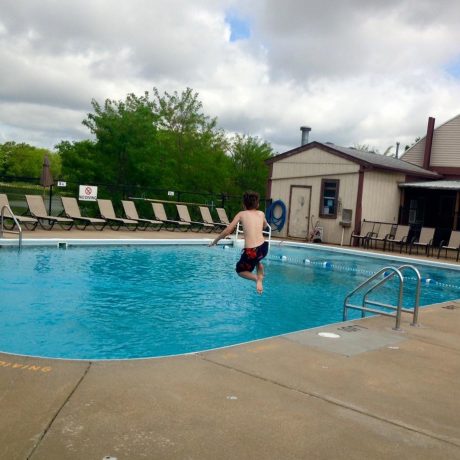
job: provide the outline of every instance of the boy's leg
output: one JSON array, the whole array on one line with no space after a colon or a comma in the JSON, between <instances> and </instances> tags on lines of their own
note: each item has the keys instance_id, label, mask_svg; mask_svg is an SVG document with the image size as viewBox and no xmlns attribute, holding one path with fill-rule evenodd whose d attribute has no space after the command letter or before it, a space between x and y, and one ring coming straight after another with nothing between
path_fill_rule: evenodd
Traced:
<instances>
[{"instance_id":1,"label":"boy's leg","mask_svg":"<svg viewBox=\"0 0 460 460\"><path fill-rule=\"evenodd\" d=\"M257 291L260 295L263 291L263 286L264 272L264 268L262 263L260 261L257 266L256 286Z\"/></svg>"},{"instance_id":2,"label":"boy's leg","mask_svg":"<svg viewBox=\"0 0 460 460\"><path fill-rule=\"evenodd\" d=\"M257 281L257 276L251 272L247 271L241 271L243 272L238 272L238 275L243 278L254 281Z\"/></svg>"}]
</instances>

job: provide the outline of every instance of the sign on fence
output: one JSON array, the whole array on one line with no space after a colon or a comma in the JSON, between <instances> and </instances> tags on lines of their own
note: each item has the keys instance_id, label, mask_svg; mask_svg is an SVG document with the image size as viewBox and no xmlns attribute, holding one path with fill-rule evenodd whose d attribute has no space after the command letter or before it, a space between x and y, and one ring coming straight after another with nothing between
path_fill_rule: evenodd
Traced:
<instances>
[{"instance_id":1,"label":"sign on fence","mask_svg":"<svg viewBox=\"0 0 460 460\"><path fill-rule=\"evenodd\" d=\"M97 192L98 188L97 186L81 185L79 187L79 200L84 201L96 201L97 199Z\"/></svg>"}]
</instances>

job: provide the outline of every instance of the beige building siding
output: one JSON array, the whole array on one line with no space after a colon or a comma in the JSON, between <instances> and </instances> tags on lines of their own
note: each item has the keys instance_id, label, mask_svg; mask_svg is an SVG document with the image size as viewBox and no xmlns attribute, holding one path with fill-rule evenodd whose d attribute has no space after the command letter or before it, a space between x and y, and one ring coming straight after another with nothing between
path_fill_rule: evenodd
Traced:
<instances>
[{"instance_id":1,"label":"beige building siding","mask_svg":"<svg viewBox=\"0 0 460 460\"><path fill-rule=\"evenodd\" d=\"M441 125L434 130L431 157L430 166L441 167L458 167L460 164L460 114L452 119ZM426 138L424 137L415 145L404 154L400 159L417 165L423 167L423 162Z\"/></svg>"},{"instance_id":2,"label":"beige building siding","mask_svg":"<svg viewBox=\"0 0 460 460\"><path fill-rule=\"evenodd\" d=\"M311 195L309 230L318 221L323 230L323 238L325 242L340 244L342 235L342 228L339 223L341 219L341 209L352 209L354 219L356 203L359 165L318 149L312 149L274 163L273 168L271 191L271 199L276 200L281 200L285 203L287 210L286 223L281 232L273 235L287 237L290 198L291 186L311 186ZM336 219L318 218L320 204L321 184L323 179L336 179L340 180L339 191L339 211ZM353 224L351 228L346 228L344 234L344 244L348 244Z\"/></svg>"},{"instance_id":3,"label":"beige building siding","mask_svg":"<svg viewBox=\"0 0 460 460\"><path fill-rule=\"evenodd\" d=\"M398 182L404 182L405 178L405 174L400 174L384 172L371 171L365 173L363 187L362 210L362 219L374 221L380 221L397 223L400 200L400 191L398 187Z\"/></svg>"},{"instance_id":4,"label":"beige building siding","mask_svg":"<svg viewBox=\"0 0 460 460\"><path fill-rule=\"evenodd\" d=\"M326 174L329 175L358 172L359 166L355 163L324 151L317 148L313 148L295 155L285 158L273 163L273 168L272 179L321 176Z\"/></svg>"},{"instance_id":5,"label":"beige building siding","mask_svg":"<svg viewBox=\"0 0 460 460\"><path fill-rule=\"evenodd\" d=\"M406 151L401 157L400 159L418 166L423 167L424 154L425 148L425 138L423 138L411 148Z\"/></svg>"},{"instance_id":6,"label":"beige building siding","mask_svg":"<svg viewBox=\"0 0 460 460\"><path fill-rule=\"evenodd\" d=\"M442 125L434 131L431 159L431 166L448 167L460 167L460 115Z\"/></svg>"}]
</instances>

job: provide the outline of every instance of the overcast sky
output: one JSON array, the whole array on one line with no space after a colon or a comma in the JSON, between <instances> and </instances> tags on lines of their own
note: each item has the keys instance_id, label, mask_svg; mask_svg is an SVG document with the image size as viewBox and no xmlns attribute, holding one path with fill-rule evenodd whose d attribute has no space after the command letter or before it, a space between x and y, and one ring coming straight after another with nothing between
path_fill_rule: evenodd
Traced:
<instances>
[{"instance_id":1,"label":"overcast sky","mask_svg":"<svg viewBox=\"0 0 460 460\"><path fill-rule=\"evenodd\" d=\"M0 142L11 140L51 148L61 140L78 140L90 137L89 131L80 123L91 109L91 100L123 99L130 91L140 95L156 86L161 93L190 87L199 93L206 114L217 118L223 130L257 136L271 143L278 153L300 145L300 125L312 127L310 139L346 146L368 144L382 151L399 141L402 146L425 134L428 116L435 117L437 126L460 113L460 2L456 0L177 0L0 0Z\"/></svg>"}]
</instances>

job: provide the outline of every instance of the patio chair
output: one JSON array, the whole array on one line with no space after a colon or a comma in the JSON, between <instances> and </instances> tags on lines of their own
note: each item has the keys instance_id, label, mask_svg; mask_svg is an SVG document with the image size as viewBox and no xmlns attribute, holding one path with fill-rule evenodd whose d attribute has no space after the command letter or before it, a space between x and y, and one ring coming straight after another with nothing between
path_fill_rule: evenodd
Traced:
<instances>
[{"instance_id":1,"label":"patio chair","mask_svg":"<svg viewBox=\"0 0 460 460\"><path fill-rule=\"evenodd\" d=\"M216 231L220 231L226 228L227 224L219 223L214 222L210 212L209 208L205 206L199 206L199 208L202 218L203 222L208 223L206 224L211 224L214 226L213 230Z\"/></svg>"},{"instance_id":2,"label":"patio chair","mask_svg":"<svg viewBox=\"0 0 460 460\"><path fill-rule=\"evenodd\" d=\"M374 248L378 248L377 247L378 242L383 242L385 249L385 244L386 240L390 237L393 224L383 223L381 223L377 232L373 231L367 239L366 242L367 247L369 247L373 244L371 243L374 242Z\"/></svg>"},{"instance_id":3,"label":"patio chair","mask_svg":"<svg viewBox=\"0 0 460 460\"><path fill-rule=\"evenodd\" d=\"M114 230L118 231L122 227L120 226L124 226L129 230L135 231L138 225L138 222L134 220L117 217L114 210L113 205L111 200L107 199L98 199L97 201L100 212L102 218L108 221L109 226Z\"/></svg>"},{"instance_id":4,"label":"patio chair","mask_svg":"<svg viewBox=\"0 0 460 460\"><path fill-rule=\"evenodd\" d=\"M221 224L229 225L230 223L229 219L224 208L216 208L217 213Z\"/></svg>"},{"instance_id":5,"label":"patio chair","mask_svg":"<svg viewBox=\"0 0 460 460\"><path fill-rule=\"evenodd\" d=\"M386 245L388 242L389 250L393 250L395 244L400 246L400 253L402 253L403 247L406 247L406 253L407 251L408 240L408 236L410 229L410 225L397 225L396 231L394 235L390 235L385 239L384 244L384 250L386 249Z\"/></svg>"},{"instance_id":6,"label":"patio chair","mask_svg":"<svg viewBox=\"0 0 460 460\"><path fill-rule=\"evenodd\" d=\"M190 225L192 230L196 229L198 231L202 230L204 231L211 232L214 228L215 225L203 222L193 221L192 220L187 206L185 205L176 204L177 210L179 217L180 221L184 222L188 222Z\"/></svg>"},{"instance_id":7,"label":"patio chair","mask_svg":"<svg viewBox=\"0 0 460 460\"><path fill-rule=\"evenodd\" d=\"M163 204L161 203L152 202L152 206L155 217L155 219L161 221L167 230L173 231L178 228L182 231L187 231L190 227L190 223L174 220L168 219Z\"/></svg>"},{"instance_id":8,"label":"patio chair","mask_svg":"<svg viewBox=\"0 0 460 460\"><path fill-rule=\"evenodd\" d=\"M50 230L57 224L63 228L69 230L73 227L74 223L73 219L66 217L53 216L49 215L46 209L44 202L43 197L39 195L25 195L26 200L28 207L28 211L30 215L38 220L39 224L43 229Z\"/></svg>"},{"instance_id":9,"label":"patio chair","mask_svg":"<svg viewBox=\"0 0 460 460\"><path fill-rule=\"evenodd\" d=\"M1 216L2 209L5 208L3 211L4 221L4 225L6 229L11 230L14 228L15 224L13 217L18 221L20 225L24 225L25 228L29 230L34 230L38 224L38 220L33 217L18 215L13 213L9 204L8 198L6 194L0 194L0 214Z\"/></svg>"},{"instance_id":10,"label":"patio chair","mask_svg":"<svg viewBox=\"0 0 460 460\"><path fill-rule=\"evenodd\" d=\"M150 227L159 231L163 225L162 221L154 220L150 219L140 218L138 213L134 201L122 200L122 204L127 219L138 221L138 229L145 230Z\"/></svg>"},{"instance_id":11,"label":"patio chair","mask_svg":"<svg viewBox=\"0 0 460 460\"><path fill-rule=\"evenodd\" d=\"M450 236L449 241L445 246L446 241L441 241L438 252L438 260L442 249L445 249L445 253L447 258L447 251L450 250L456 251L457 254L456 259L457 263L459 261L460 251L460 231L457 231L453 230Z\"/></svg>"},{"instance_id":12,"label":"patio chair","mask_svg":"<svg viewBox=\"0 0 460 460\"><path fill-rule=\"evenodd\" d=\"M418 248L420 247L424 248L426 256L430 256L430 247L433 253L433 241L435 230L435 228L427 227L422 227L418 240L411 241L409 247L409 254L412 254L412 250L415 246L418 255Z\"/></svg>"},{"instance_id":13,"label":"patio chair","mask_svg":"<svg viewBox=\"0 0 460 460\"><path fill-rule=\"evenodd\" d=\"M358 247L360 244L364 246L367 239L372 233L374 230L375 223L370 221L363 220L361 227L361 229L359 233L352 232L350 239L350 246L352 246L355 239L358 243Z\"/></svg>"},{"instance_id":14,"label":"patio chair","mask_svg":"<svg viewBox=\"0 0 460 460\"><path fill-rule=\"evenodd\" d=\"M65 215L70 218L74 220L76 229L85 230L88 225L92 225L94 229L102 231L105 227L107 225L107 221L105 219L82 216L77 200L73 197L61 197L62 203L64 210Z\"/></svg>"}]
</instances>

